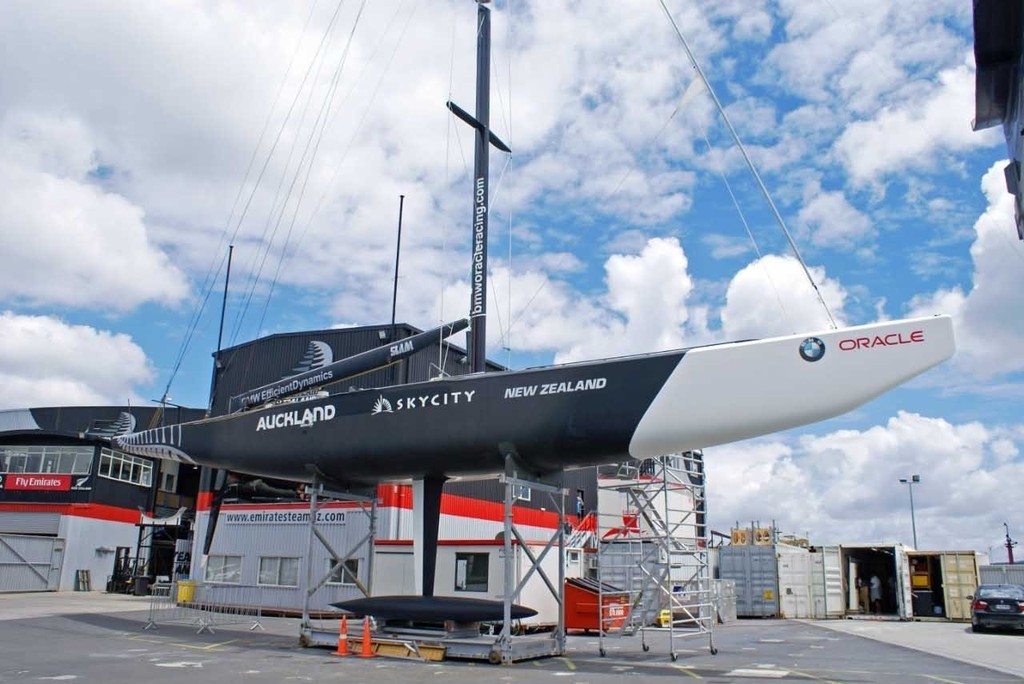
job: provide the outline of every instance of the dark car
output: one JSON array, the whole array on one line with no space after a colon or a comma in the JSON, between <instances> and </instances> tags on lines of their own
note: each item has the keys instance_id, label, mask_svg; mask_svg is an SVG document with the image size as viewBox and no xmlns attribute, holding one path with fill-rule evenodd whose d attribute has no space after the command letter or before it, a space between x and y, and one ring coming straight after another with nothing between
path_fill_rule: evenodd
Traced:
<instances>
[{"instance_id":1,"label":"dark car","mask_svg":"<svg viewBox=\"0 0 1024 684\"><path fill-rule=\"evenodd\" d=\"M972 630L976 632L982 631L987 628L1009 628L1024 629L1024 586L1009 584L984 584L979 586L971 604L971 614Z\"/></svg>"}]
</instances>

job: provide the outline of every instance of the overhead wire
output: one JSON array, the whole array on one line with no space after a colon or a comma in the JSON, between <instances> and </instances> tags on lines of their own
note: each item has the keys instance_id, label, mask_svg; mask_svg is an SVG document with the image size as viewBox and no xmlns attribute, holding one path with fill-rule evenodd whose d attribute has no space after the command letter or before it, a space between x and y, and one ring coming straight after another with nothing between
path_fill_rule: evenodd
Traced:
<instances>
[{"instance_id":1,"label":"overhead wire","mask_svg":"<svg viewBox=\"0 0 1024 684\"><path fill-rule=\"evenodd\" d=\"M339 155L339 160L335 165L330 178L325 185L322 193L306 221L298 239L297 244L301 243L315 219L319 214L325 200L353 146L364 126L372 105L376 98L398 50L415 14L418 3L414 2L412 11L406 15L406 22L401 31L386 65L380 75L371 95L367 100L363 112L346 145ZM366 70L383 44L383 40L388 30L387 28L368 56L360 73ZM405 5L404 0L396 9L388 23L388 27L392 26ZM353 84L342 101L347 102L353 94L360 76L353 80ZM291 254L285 261L285 265L289 264L296 251Z\"/></svg>"},{"instance_id":2,"label":"overhead wire","mask_svg":"<svg viewBox=\"0 0 1024 684\"><path fill-rule=\"evenodd\" d=\"M753 177L785 237L792 251L814 291L833 329L837 328L836 322L816 282L812 276L796 244L791 235L781 214L776 206L755 165L747 152L746 148L731 122L721 102L699 64L686 39L671 13L663 0L657 0L680 42L691 64L701 80L745 161Z\"/></svg>"},{"instance_id":3,"label":"overhead wire","mask_svg":"<svg viewBox=\"0 0 1024 684\"><path fill-rule=\"evenodd\" d=\"M227 254L221 251L225 243L233 244L252 197L251 193L229 241L225 239L233 221L238 205L249 179L258 154L288 80L292 68L312 19L318 0L313 0L285 72L280 82L272 104L265 118L264 124L253 150L232 204L217 246L203 280L201 290L203 296L193 310L162 396L163 402L168 399L171 386L175 380L190 346L219 276L227 261ZM254 184L254 193L266 168L265 164Z\"/></svg>"},{"instance_id":4,"label":"overhead wire","mask_svg":"<svg viewBox=\"0 0 1024 684\"><path fill-rule=\"evenodd\" d=\"M276 270L271 280L257 329L261 329L280 275L283 260L287 253L295 223L308 183L330 116L330 112L343 70L347 61L356 30L366 4L366 0L362 0L344 49L334 73L331 83L311 131L291 185L289 189L289 197L299 176L303 175L298 194L280 253ZM302 174L303 161L309 151L309 157L305 165L305 175ZM284 215L284 207L282 207L282 219Z\"/></svg>"},{"instance_id":5,"label":"overhead wire","mask_svg":"<svg viewBox=\"0 0 1024 684\"><path fill-rule=\"evenodd\" d=\"M344 4L344 0L338 0L330 20L325 28L317 48L308 65L284 118L281 123L273 144L266 154L259 176L251 191L246 203L246 213L251 204L288 126L297 105L302 96L313 69L321 59L322 54L333 30ZM247 293L243 296L243 302L236 315L231 337L232 343L236 340L252 299L258 279L258 273L250 273L250 281ZM235 233L236 237L241 226L243 216L237 224ZM252 263L254 268L259 255L253 257ZM267 226L260 244L265 243Z\"/></svg>"}]
</instances>

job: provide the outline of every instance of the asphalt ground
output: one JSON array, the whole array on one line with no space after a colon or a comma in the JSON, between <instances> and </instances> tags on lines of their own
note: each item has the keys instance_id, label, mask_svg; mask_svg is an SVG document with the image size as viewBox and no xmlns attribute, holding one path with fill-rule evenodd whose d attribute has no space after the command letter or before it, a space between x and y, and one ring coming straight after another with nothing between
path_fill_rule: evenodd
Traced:
<instances>
[{"instance_id":1,"label":"asphalt ground","mask_svg":"<svg viewBox=\"0 0 1024 684\"><path fill-rule=\"evenodd\" d=\"M676 661L671 661L667 631L650 630L645 633L646 653L639 637L604 639L606 657L600 656L598 639L592 635L569 635L566 655L500 666L471 661L424 662L395 658L336 657L324 648L302 648L298 642L298 620L282 618L261 618L262 631L250 631L245 623L200 634L187 625L162 625L146 631L148 599L96 593L0 594L0 682L76 681L109 684L161 684L182 681L259 684L265 682L379 682L383 684L435 681L449 683L566 681L576 684L622 684L623 679L664 681L745 682L754 681L872 683L910 682L980 684L1024 681L1024 634L972 634L968 625L960 623L888 623L853 621L814 622L778 620L737 621L715 627L713 638L718 654L711 656L707 634L675 638Z\"/></svg>"}]
</instances>

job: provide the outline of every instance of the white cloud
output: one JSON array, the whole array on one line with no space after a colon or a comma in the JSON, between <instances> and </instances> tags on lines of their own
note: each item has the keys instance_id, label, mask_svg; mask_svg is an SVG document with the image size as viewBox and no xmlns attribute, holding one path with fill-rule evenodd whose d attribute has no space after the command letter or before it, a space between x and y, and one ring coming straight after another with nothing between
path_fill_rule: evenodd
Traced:
<instances>
[{"instance_id":1,"label":"white cloud","mask_svg":"<svg viewBox=\"0 0 1024 684\"><path fill-rule=\"evenodd\" d=\"M991 145L991 138L972 132L969 123L973 116L973 101L974 79L973 69L964 65L942 71L938 75L938 86L922 98L916 98L881 110L871 120L857 121L846 127L834 146L834 152L856 184L873 183L885 175L907 169L926 170L941 163L941 153L946 150L959 151Z\"/></svg>"},{"instance_id":2,"label":"white cloud","mask_svg":"<svg viewBox=\"0 0 1024 684\"><path fill-rule=\"evenodd\" d=\"M612 254L605 263L606 288L603 292L586 295L574 291L565 283L537 270L515 271L510 280L508 268L492 268L489 276L488 331L490 353L497 356L504 345L521 352L550 352L557 363L671 349L709 341L706 307L693 299L693 281L687 271L687 260L679 241L673 238L651 238L635 254ZM469 286L464 281L445 290L446 305L468 301ZM509 291L513 294L509 313Z\"/></svg>"},{"instance_id":3,"label":"white cloud","mask_svg":"<svg viewBox=\"0 0 1024 684\"><path fill-rule=\"evenodd\" d=\"M1024 486L1024 463L1015 458L1024 444L1024 426L990 427L975 423L954 424L942 419L901 411L881 425L863 430L841 430L818 436L805 436L792 445L777 439L736 444L705 450L709 495L716 499L710 518L714 527L725 532L737 520L742 526L753 520L776 521L783 531L800 535L810 533L811 543L824 544L898 541L912 543L907 487L897 480L918 473L922 480L914 492L919 547L926 549L986 549L998 536L1002 521L1014 515L1013 501L1004 494Z\"/></svg>"},{"instance_id":4,"label":"white cloud","mask_svg":"<svg viewBox=\"0 0 1024 684\"><path fill-rule=\"evenodd\" d=\"M976 237L970 251L974 267L970 289L966 292L958 287L939 290L933 294L916 298L911 304L913 315L948 313L954 315L958 352L953 361L957 367L983 380L1024 370L1024 356L1010 351L1024 348L1024 311L1021 301L1021 293L1024 289L1024 244L1017 240L1013 216L1013 197L1006 192L1003 170L1005 162L1001 161L994 164L984 176L981 185L988 202L987 210L974 224Z\"/></svg>"},{"instance_id":5,"label":"white cloud","mask_svg":"<svg viewBox=\"0 0 1024 684\"><path fill-rule=\"evenodd\" d=\"M811 101L821 101L837 97L860 114L874 109L881 99L911 86L918 74L948 65L949 56L968 47L950 26L952 18L963 24L969 23L969 12L951 0L897 5L883 0L862 0L856 3L810 3L799 0L783 0L779 7L786 38L773 47L766 64L781 74L783 85Z\"/></svg>"},{"instance_id":6,"label":"white cloud","mask_svg":"<svg viewBox=\"0 0 1024 684\"><path fill-rule=\"evenodd\" d=\"M20 408L36 406L101 405L122 405L129 401L139 402L134 388L152 380L154 374L141 348L127 335L111 333L80 325L70 325L54 317L17 315L8 311L0 314L0 338L5 342L0 347L0 408Z\"/></svg>"},{"instance_id":7,"label":"white cloud","mask_svg":"<svg viewBox=\"0 0 1024 684\"><path fill-rule=\"evenodd\" d=\"M767 255L740 270L733 278L728 287L725 305L721 311L722 328L725 339L744 339L791 334L798 331L818 330L830 327L828 317L798 261L789 256ZM809 267L810 272L837 323L843 325L843 308L847 293L837 281L826 277L824 267Z\"/></svg>"},{"instance_id":8,"label":"white cloud","mask_svg":"<svg viewBox=\"0 0 1024 684\"><path fill-rule=\"evenodd\" d=\"M816 180L807 184L804 191L804 204L798 215L798 220L805 230L810 232L811 241L815 246L824 247L849 248L857 245L872 237L874 232L870 219L851 204L842 192L834 191L824 191Z\"/></svg>"},{"instance_id":9,"label":"white cloud","mask_svg":"<svg viewBox=\"0 0 1024 684\"><path fill-rule=\"evenodd\" d=\"M108 193L88 181L87 175L97 167L87 131L80 122L68 119L40 120L29 123L10 117L0 131L0 144L11 156L0 162L0 204L5 208L0 217L0 251L6 259L0 274L0 298L36 305L70 305L79 307L125 312L148 300L174 305L186 296L188 289L184 274L148 239L143 210L117 195Z\"/></svg>"}]
</instances>

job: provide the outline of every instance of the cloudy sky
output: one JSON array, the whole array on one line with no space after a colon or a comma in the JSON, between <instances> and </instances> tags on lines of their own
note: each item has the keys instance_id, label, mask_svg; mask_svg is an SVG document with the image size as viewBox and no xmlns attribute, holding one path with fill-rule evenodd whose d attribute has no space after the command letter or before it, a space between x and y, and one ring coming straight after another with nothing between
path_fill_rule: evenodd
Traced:
<instances>
[{"instance_id":1,"label":"cloudy sky","mask_svg":"<svg viewBox=\"0 0 1024 684\"><path fill-rule=\"evenodd\" d=\"M1005 144L997 131L972 132L974 74L970 4L961 0L831 2L827 0L665 0L671 22L658 0L512 1L494 3L492 126L514 154L492 153L489 354L515 367L821 329L828 319L689 61L672 23L685 36L783 216L833 316L843 325L942 312L955 316L959 350L954 360L847 416L792 432L707 450L711 519L717 529L757 519L822 543L911 539L908 491L898 478L920 473L914 492L920 547L988 550L1002 543L1004 521L1024 539L1018 495L1024 488L1024 296L1024 245L1017 241L1002 175ZM475 3L466 0L262 3L204 0L134 3L87 0L65 3L10 0L0 15L0 340L0 407L152 402L168 388L174 403L206 405L228 243L236 246L223 340L228 346L268 333L390 321L398 197L405 196L397 318L423 328L467 314L472 136L444 107L448 98L473 111Z\"/></svg>"}]
</instances>

